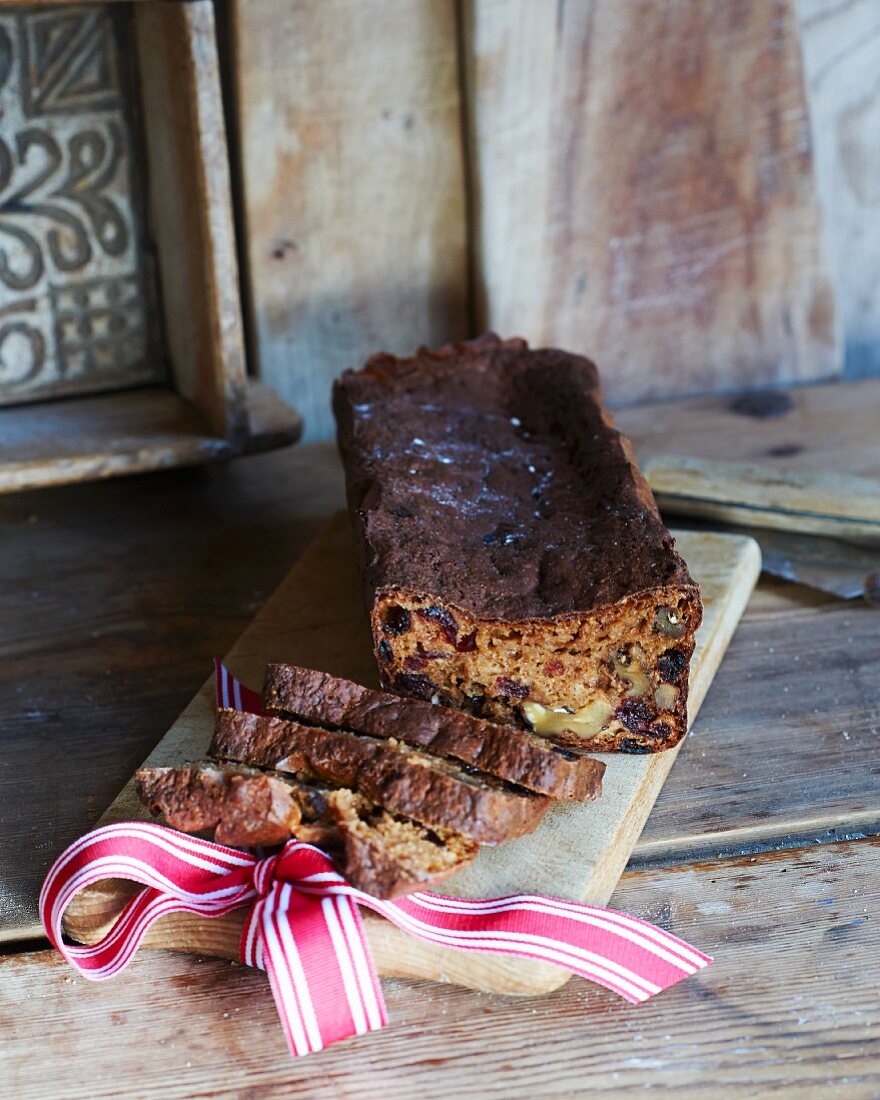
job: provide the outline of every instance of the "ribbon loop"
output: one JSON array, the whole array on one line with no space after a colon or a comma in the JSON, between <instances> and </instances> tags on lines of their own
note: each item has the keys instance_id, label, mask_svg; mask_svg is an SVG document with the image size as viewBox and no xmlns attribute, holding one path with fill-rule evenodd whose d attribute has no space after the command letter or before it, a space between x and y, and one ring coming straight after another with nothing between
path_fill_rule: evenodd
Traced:
<instances>
[{"instance_id":1,"label":"ribbon loop","mask_svg":"<svg viewBox=\"0 0 880 1100\"><path fill-rule=\"evenodd\" d=\"M316 1051L333 1042L385 1026L388 1017L358 907L370 907L409 934L446 947L501 953L549 961L609 988L635 1004L707 966L711 959L658 927L611 910L535 895L473 900L421 893L383 902L348 884L321 850L293 839L279 852L263 859L151 823L129 822L101 827L72 844L51 867L40 896L40 915L51 942L80 973L92 980L109 979L127 966L151 924L167 913L183 910L212 918L249 905L241 940L241 962L266 970L291 1053L299 1055ZM108 877L142 885L105 937L92 946L76 946L63 942L63 912L78 892Z\"/></svg>"}]
</instances>

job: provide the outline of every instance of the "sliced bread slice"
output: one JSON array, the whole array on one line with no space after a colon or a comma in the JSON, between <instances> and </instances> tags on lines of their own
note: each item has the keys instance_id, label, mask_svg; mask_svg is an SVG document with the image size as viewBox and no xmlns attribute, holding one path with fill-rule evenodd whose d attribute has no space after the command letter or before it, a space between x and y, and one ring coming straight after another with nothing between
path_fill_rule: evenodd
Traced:
<instances>
[{"instance_id":1,"label":"sliced bread slice","mask_svg":"<svg viewBox=\"0 0 880 1100\"><path fill-rule=\"evenodd\" d=\"M212 831L217 842L242 847L281 844L293 836L319 846L328 853L344 877L357 888L384 899L436 885L472 861L479 845L452 831L430 831L415 822L392 814L347 788L334 789L300 783L289 776L272 775L241 765L205 761L178 767L144 768L136 773L137 794L153 814L162 814L170 826L186 832Z\"/></svg>"},{"instance_id":2,"label":"sliced bread slice","mask_svg":"<svg viewBox=\"0 0 880 1100\"><path fill-rule=\"evenodd\" d=\"M335 730L343 729L382 738L394 738L443 757L451 758L526 789L558 799L583 801L600 797L604 763L553 744L529 731L501 726L448 707L374 690L320 671L276 663L268 666L261 697L264 711Z\"/></svg>"},{"instance_id":3,"label":"sliced bread slice","mask_svg":"<svg viewBox=\"0 0 880 1100\"><path fill-rule=\"evenodd\" d=\"M289 720L220 709L209 755L291 773L302 779L328 782L353 789L391 812L411 817L432 829L450 829L483 844L497 843L532 832L551 804L550 798L514 787L499 780L412 749L393 739L380 739L344 731L332 731Z\"/></svg>"}]
</instances>

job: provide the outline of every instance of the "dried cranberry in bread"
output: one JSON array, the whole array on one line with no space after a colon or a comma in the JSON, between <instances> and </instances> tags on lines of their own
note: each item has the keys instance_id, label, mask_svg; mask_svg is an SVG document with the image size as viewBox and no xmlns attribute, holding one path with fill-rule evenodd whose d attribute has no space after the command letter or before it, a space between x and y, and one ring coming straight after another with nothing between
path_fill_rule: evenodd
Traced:
<instances>
[{"instance_id":1,"label":"dried cranberry in bread","mask_svg":"<svg viewBox=\"0 0 880 1100\"><path fill-rule=\"evenodd\" d=\"M531 832L549 808L551 799L512 787L480 773L457 767L448 761L426 755L393 740L383 740L342 731L331 731L292 721L220 709L209 755L289 773L302 779L328 782L351 788L391 812L411 817L432 829L449 829L481 843L492 844Z\"/></svg>"},{"instance_id":2,"label":"dried cranberry in bread","mask_svg":"<svg viewBox=\"0 0 880 1100\"><path fill-rule=\"evenodd\" d=\"M575 754L526 731L496 725L449 708L373 690L323 672L285 664L269 664L261 697L264 711L332 729L344 729L381 738L394 738L432 753L468 764L486 773L553 798L583 801L599 797L605 764L586 756Z\"/></svg>"},{"instance_id":3,"label":"dried cranberry in bread","mask_svg":"<svg viewBox=\"0 0 880 1100\"><path fill-rule=\"evenodd\" d=\"M283 776L271 776L245 767L208 761L176 768L144 768L135 775L139 797L154 814L162 813L169 825L186 832L213 831L217 842L243 847L284 843L292 834L324 849L350 884L383 899L435 885L470 863L476 855L478 844L452 832L430 832L414 821L396 817L350 790L309 786Z\"/></svg>"},{"instance_id":4,"label":"dried cranberry in bread","mask_svg":"<svg viewBox=\"0 0 880 1100\"><path fill-rule=\"evenodd\" d=\"M530 349L525 342L491 336L402 359L377 354L361 370L343 373L334 386L334 410L369 607L375 651L384 684L397 693L454 706L501 723L516 724L563 744L600 751L653 752L675 746L687 729L688 668L702 611L698 590L661 519L627 441L616 429L602 402L596 366L587 359L555 349Z\"/></svg>"}]
</instances>

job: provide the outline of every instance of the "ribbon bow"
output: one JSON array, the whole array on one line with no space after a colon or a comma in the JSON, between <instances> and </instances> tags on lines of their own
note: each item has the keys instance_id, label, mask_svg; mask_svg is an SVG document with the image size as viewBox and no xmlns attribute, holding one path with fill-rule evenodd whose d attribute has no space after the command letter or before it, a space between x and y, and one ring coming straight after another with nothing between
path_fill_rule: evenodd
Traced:
<instances>
[{"instance_id":1,"label":"ribbon bow","mask_svg":"<svg viewBox=\"0 0 880 1100\"><path fill-rule=\"evenodd\" d=\"M313 1052L341 1039L383 1027L388 1018L357 906L366 906L417 938L459 949L485 951L550 961L616 992L632 1003L643 1001L708 965L710 958L658 927L612 910L532 894L476 901L421 892L390 901L379 900L347 884L320 849L291 839L279 853L264 859L152 823L126 822L100 827L72 844L52 865L40 895L40 915L50 941L85 978L107 980L127 967L149 927L165 913L186 911L212 918L250 905L240 944L241 962L266 970L290 1050L295 1056ZM94 946L73 946L63 941L62 918L67 906L78 891L106 878L131 880L145 887L125 907L110 932Z\"/></svg>"}]
</instances>

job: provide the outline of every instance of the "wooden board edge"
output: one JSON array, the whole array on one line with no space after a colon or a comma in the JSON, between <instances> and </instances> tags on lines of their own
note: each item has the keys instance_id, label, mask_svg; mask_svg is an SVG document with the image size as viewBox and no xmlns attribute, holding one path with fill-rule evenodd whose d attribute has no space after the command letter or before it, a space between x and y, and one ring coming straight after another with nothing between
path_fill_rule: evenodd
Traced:
<instances>
[{"instance_id":1,"label":"wooden board edge","mask_svg":"<svg viewBox=\"0 0 880 1100\"><path fill-rule=\"evenodd\" d=\"M715 673L740 621L761 573L762 557L759 543L751 536L726 534L724 538L728 540L737 540L741 546L741 554L720 615L722 627L714 633L704 649L704 667L714 666L712 673L697 676L690 685L688 700L688 730L692 726L714 678Z\"/></svg>"},{"instance_id":2,"label":"wooden board edge","mask_svg":"<svg viewBox=\"0 0 880 1100\"><path fill-rule=\"evenodd\" d=\"M880 495L876 479L818 471L808 473L781 469L771 465L742 462L725 462L654 454L648 461L643 472L653 491L673 501L680 499L690 503L777 512L784 516L814 518L832 522L880 523Z\"/></svg>"},{"instance_id":3,"label":"wooden board edge","mask_svg":"<svg viewBox=\"0 0 880 1100\"><path fill-rule=\"evenodd\" d=\"M648 842L634 848L631 866L638 868L710 860L766 850L787 850L814 843L859 839L880 835L880 817L874 809L850 812L843 823L839 817L827 816L819 812L769 826L766 821L729 830L713 830L701 834L697 843L692 839L686 845L672 839Z\"/></svg>"},{"instance_id":4,"label":"wooden board edge","mask_svg":"<svg viewBox=\"0 0 880 1100\"><path fill-rule=\"evenodd\" d=\"M532 995L551 992L566 983L572 975L556 966L483 952L439 951L437 956L421 950L426 944L405 935L383 918L364 910L364 929L377 970L384 977L421 978L455 984L488 992L499 992L499 961L505 975L502 992L517 995ZM235 960L240 958L240 941L247 910L238 911L210 919L188 913L168 913L145 936L142 947ZM132 884L108 881L91 887L72 902L64 921L65 932L79 942L90 944L97 942L108 933L118 918L121 905L136 892ZM414 953L406 948L414 945L420 949Z\"/></svg>"},{"instance_id":5,"label":"wooden board edge","mask_svg":"<svg viewBox=\"0 0 880 1100\"><path fill-rule=\"evenodd\" d=\"M766 508L748 504L714 502L705 498L687 496L659 490L654 494L659 508L664 515L691 517L737 526L760 528L837 539L845 541L877 543L880 538L880 520L853 520L815 513L798 512L770 507Z\"/></svg>"},{"instance_id":6,"label":"wooden board edge","mask_svg":"<svg viewBox=\"0 0 880 1100\"><path fill-rule=\"evenodd\" d=\"M234 455L232 444L207 433L187 401L170 390L134 390L125 392L84 397L44 406L12 407L0 410L0 435L7 418L15 418L19 425L51 418L52 432L33 432L38 443L25 458L0 455L0 492L22 491L184 465L202 464Z\"/></svg>"},{"instance_id":7,"label":"wooden board edge","mask_svg":"<svg viewBox=\"0 0 880 1100\"><path fill-rule=\"evenodd\" d=\"M302 435L303 421L299 413L284 401L272 388L256 379L249 378L247 388L248 418L249 429L243 445L245 453L260 452L275 449L298 442Z\"/></svg>"}]
</instances>

